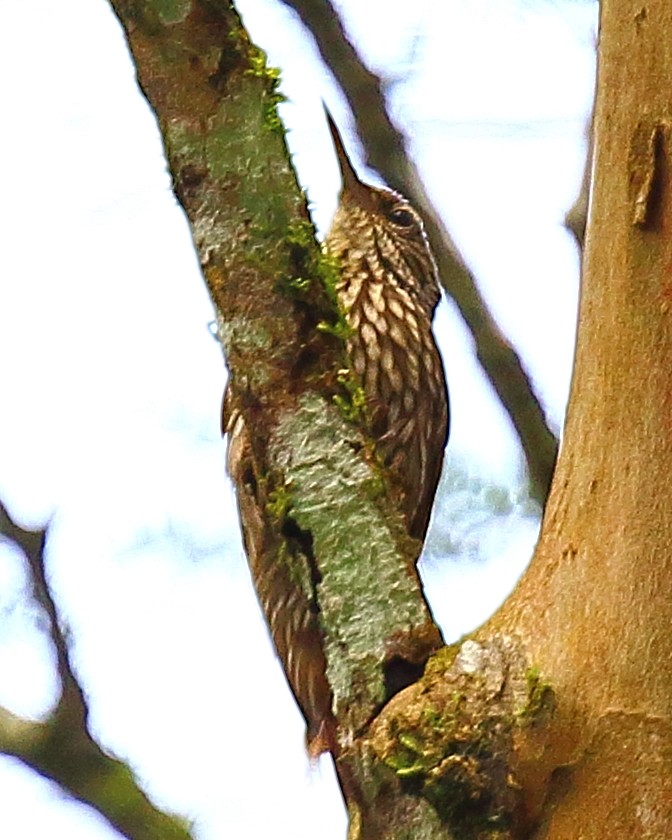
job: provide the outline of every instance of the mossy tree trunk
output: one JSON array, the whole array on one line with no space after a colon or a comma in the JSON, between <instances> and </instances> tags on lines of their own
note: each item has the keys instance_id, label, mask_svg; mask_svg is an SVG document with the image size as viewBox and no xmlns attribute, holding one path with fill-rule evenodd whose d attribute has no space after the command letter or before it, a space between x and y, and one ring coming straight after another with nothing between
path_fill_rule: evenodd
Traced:
<instances>
[{"instance_id":1,"label":"mossy tree trunk","mask_svg":"<svg viewBox=\"0 0 672 840\"><path fill-rule=\"evenodd\" d=\"M172 2L113 0L112 4L126 32L141 87L157 116L177 198L185 210L213 304L230 374L225 414L244 425L244 434L234 436L233 470L251 565L284 576L290 586L315 588L338 735L337 742L329 741L348 806L358 816L364 809L377 819L377 794L362 774L359 742L369 723L397 685L401 674L417 674L442 642L423 595L415 565L421 546L406 534L396 489L375 457L364 428L357 385L348 371L344 349L344 321L334 298L335 268L320 250L289 159L277 113L277 74L266 66L263 53L251 44L232 3L203 0Z\"/></svg>"}]
</instances>

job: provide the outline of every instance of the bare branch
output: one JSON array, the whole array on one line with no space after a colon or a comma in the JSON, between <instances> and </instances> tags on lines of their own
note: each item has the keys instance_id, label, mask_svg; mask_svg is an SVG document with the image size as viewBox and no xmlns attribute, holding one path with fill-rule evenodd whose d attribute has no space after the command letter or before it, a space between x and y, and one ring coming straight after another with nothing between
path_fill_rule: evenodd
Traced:
<instances>
[{"instance_id":1,"label":"bare branch","mask_svg":"<svg viewBox=\"0 0 672 840\"><path fill-rule=\"evenodd\" d=\"M32 530L23 528L12 518L4 504L0 501L0 533L23 553L28 563L34 597L47 614L50 636L55 648L62 689L56 708L45 722L28 721L0 707L0 752L18 759L41 775L57 783L74 798L93 807L110 822L113 827L130 840L191 840L192 835L184 821L156 809L138 785L129 767L122 762L107 755L93 739L87 729L88 707L83 691L72 668L67 640L46 577L44 557L49 527Z\"/></svg>"},{"instance_id":2,"label":"bare branch","mask_svg":"<svg viewBox=\"0 0 672 840\"><path fill-rule=\"evenodd\" d=\"M320 723L309 735L312 753L328 747L336 756L337 772L347 803L359 802L363 813L369 797L355 745L387 699L417 677L428 657L442 642L424 597L415 566L421 541L409 538L401 507L401 489L372 451L367 419L359 408L359 385L349 369L344 342L348 327L336 302L337 266L319 249L303 197L290 166L278 113L277 73L266 67L262 53L251 43L231 3L194 0L179 12L138 2L111 0L127 35L141 87L157 116L176 194L186 212L212 301L231 376L224 406L224 428L230 432L229 464L236 489L250 568L272 631L278 606L291 612L293 625L307 640L303 649L287 644L287 666L291 688L298 650L317 651L312 663L324 654L326 680L333 699L325 716L324 683L307 695Z\"/></svg>"},{"instance_id":3,"label":"bare branch","mask_svg":"<svg viewBox=\"0 0 672 840\"><path fill-rule=\"evenodd\" d=\"M82 726L86 725L88 710L85 698L72 669L67 642L59 618L56 605L50 591L45 572L44 555L47 541L48 527L32 530L24 529L13 520L4 504L0 500L0 532L12 541L24 554L28 563L34 598L46 613L50 636L56 652L58 674L61 682L62 697L60 704L68 707L70 716L80 718Z\"/></svg>"},{"instance_id":4,"label":"bare branch","mask_svg":"<svg viewBox=\"0 0 672 840\"><path fill-rule=\"evenodd\" d=\"M390 186L408 197L423 216L444 286L457 305L474 339L478 360L498 395L518 434L528 465L531 495L543 505L547 497L557 454L558 441L549 428L541 405L518 355L498 326L476 284L475 279L460 257L458 250L428 196L416 167L407 154L403 137L391 122L387 111L380 78L365 67L360 57L346 35L338 15L328 0L280 0L286 5L295 10L315 39L323 59L341 86L353 113L369 162Z\"/></svg>"}]
</instances>

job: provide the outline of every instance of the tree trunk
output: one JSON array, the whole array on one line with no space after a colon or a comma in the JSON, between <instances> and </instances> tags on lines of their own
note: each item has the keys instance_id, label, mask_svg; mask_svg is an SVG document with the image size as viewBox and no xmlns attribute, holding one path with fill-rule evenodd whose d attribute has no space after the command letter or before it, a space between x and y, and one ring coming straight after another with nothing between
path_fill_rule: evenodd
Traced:
<instances>
[{"instance_id":1,"label":"tree trunk","mask_svg":"<svg viewBox=\"0 0 672 840\"><path fill-rule=\"evenodd\" d=\"M534 561L512 598L478 635L487 639L494 632L515 635L553 688L556 704L552 738L546 742L541 766L531 758L527 795L532 812L543 803L544 838L672 838L672 495L669 491L672 472L672 325L672 197L670 189L670 157L672 150L672 7L668 1L606 0L602 3L595 124L596 151L573 384L561 453Z\"/></svg>"},{"instance_id":2,"label":"tree trunk","mask_svg":"<svg viewBox=\"0 0 672 840\"><path fill-rule=\"evenodd\" d=\"M529 570L507 603L472 639L437 653L422 680L396 695L368 727L364 725L380 701L381 657L367 674L329 660L347 731L338 765L351 813L350 838L578 838L672 837L672 591L672 500L667 487L672 470L672 389L670 385L672 274L670 171L672 49L672 9L667 1L603 0L595 126L595 174L584 267L575 371L564 441L537 551ZM336 388L329 376L312 385L308 403L296 391L297 357L314 376L314 354L296 356L329 306L322 294L280 310L270 292L282 277L296 293L304 272L317 266L314 246L296 236L306 215L272 144L274 111L256 106L243 89L256 72L262 104L272 94L265 69L249 52L228 4L174 2L164 14L155 3L113 2L128 34L142 85L158 115L178 193L188 213L210 290L221 314L222 330L244 410L255 413L259 430L283 429L283 453L314 428L344 435L343 420L328 407ZM259 433L252 442L260 471L249 484L267 494L261 510L283 518L282 463ZM414 548L399 543L389 510L375 550L403 577ZM358 655L396 638L391 624L371 617L369 638L357 637ZM321 482L293 483L305 496L290 501L306 517ZM420 628L428 616L413 586L407 594ZM356 592L362 603L384 610L385 585L372 595ZM339 367L338 346L319 345L329 370ZM312 538L329 543L328 522L306 518L301 527L328 529ZM284 337L289 341L267 359L260 356ZM333 592L335 605L348 593ZM341 656L335 643L327 655Z\"/></svg>"},{"instance_id":3,"label":"tree trunk","mask_svg":"<svg viewBox=\"0 0 672 840\"><path fill-rule=\"evenodd\" d=\"M422 545L406 533L398 489L373 451L358 404L358 385L348 368L344 340L346 325L335 299L335 265L319 250L303 197L290 166L278 113L277 72L267 67L264 54L251 44L232 3L203 0L166 4L113 0L112 4L125 29L142 88L158 118L177 197L186 212L212 301L230 373L225 412L229 425L243 431L233 436L231 459L250 566L262 601L264 581L283 582L292 596L278 599L277 609L286 609L302 596L309 596L318 625L338 730L334 737L330 719L319 732L308 732L312 750L331 749L347 804L357 815L378 797L361 766L358 744L369 722L394 692L413 681L442 641L424 597L415 565Z\"/></svg>"}]
</instances>

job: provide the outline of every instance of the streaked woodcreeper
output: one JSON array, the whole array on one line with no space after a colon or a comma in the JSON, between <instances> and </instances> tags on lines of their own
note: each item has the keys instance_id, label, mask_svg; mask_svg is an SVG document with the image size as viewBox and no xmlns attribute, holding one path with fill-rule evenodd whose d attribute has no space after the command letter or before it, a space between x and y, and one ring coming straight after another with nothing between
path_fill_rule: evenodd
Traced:
<instances>
[{"instance_id":1,"label":"streaked woodcreeper","mask_svg":"<svg viewBox=\"0 0 672 840\"><path fill-rule=\"evenodd\" d=\"M340 262L341 276L337 288L338 299L351 330L345 343L350 367L364 391L371 436L380 457L401 489L403 512L409 535L419 540L424 539L441 470L449 426L449 402L441 359L430 327L440 296L436 265L420 218L412 206L397 192L364 184L358 177L348 157L336 125L326 113L343 180L339 204L325 243L326 250ZM256 590L289 684L306 720L308 749L312 756L335 746L331 691L326 676L326 663L317 604L308 599L304 589L293 582L285 564L272 561L271 539L249 477L250 441L241 412L224 409L226 430L229 434L228 468L236 486L246 549Z\"/></svg>"}]
</instances>

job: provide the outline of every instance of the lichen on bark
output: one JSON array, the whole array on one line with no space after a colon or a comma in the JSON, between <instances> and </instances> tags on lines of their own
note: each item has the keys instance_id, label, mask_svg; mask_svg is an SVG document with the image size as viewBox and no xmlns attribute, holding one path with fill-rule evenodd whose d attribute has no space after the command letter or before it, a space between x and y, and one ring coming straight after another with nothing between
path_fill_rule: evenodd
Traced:
<instances>
[{"instance_id":1,"label":"lichen on bark","mask_svg":"<svg viewBox=\"0 0 672 840\"><path fill-rule=\"evenodd\" d=\"M524 648L513 638L495 635L481 642L469 639L438 652L429 662L423 679L403 691L388 704L370 728L364 743L364 750L376 756L371 764L380 785L388 784L392 773L401 793L426 800L433 808L450 836L478 840L521 836L529 826L530 815L518 771L519 760L528 750L529 732L538 727L532 738L544 731L553 713L554 699L552 688L529 663Z\"/></svg>"},{"instance_id":2,"label":"lichen on bark","mask_svg":"<svg viewBox=\"0 0 672 840\"><path fill-rule=\"evenodd\" d=\"M423 664L429 650L441 641L424 602L414 564L409 563L409 541L395 512L390 510L383 494L375 497L370 492L372 466L361 458L361 436L357 429L342 417L337 408L315 395L304 395L297 408L282 415L274 431L269 452L271 466L281 472L292 500L291 515L301 529L312 534L312 548L318 561L321 580L318 595L327 651L328 671L338 717L346 717L355 733L361 729L388 697L385 664L395 652L400 638L404 637L404 656ZM411 652L412 640L419 645L417 652ZM356 703L353 703L353 686L357 686Z\"/></svg>"},{"instance_id":3,"label":"lichen on bark","mask_svg":"<svg viewBox=\"0 0 672 840\"><path fill-rule=\"evenodd\" d=\"M427 657L442 641L424 599L415 568L419 545L407 537L398 504L398 489L389 481L368 440L361 394L348 367L344 345L347 327L334 293L339 268L320 248L290 162L276 109L279 98L277 72L266 67L263 53L251 44L231 4L194 0L183 18L170 3L168 25L165 8L134 1L113 3L125 25L141 85L157 115L178 200L186 212L212 301L230 373L226 415L239 418L245 427L236 453L238 493L248 524L246 543L264 557L263 568L285 567L286 579L309 594L323 630L342 746L350 744L389 697L420 674ZM294 528L307 535L308 554L286 534ZM349 780L356 786L357 768L352 765Z\"/></svg>"}]
</instances>

